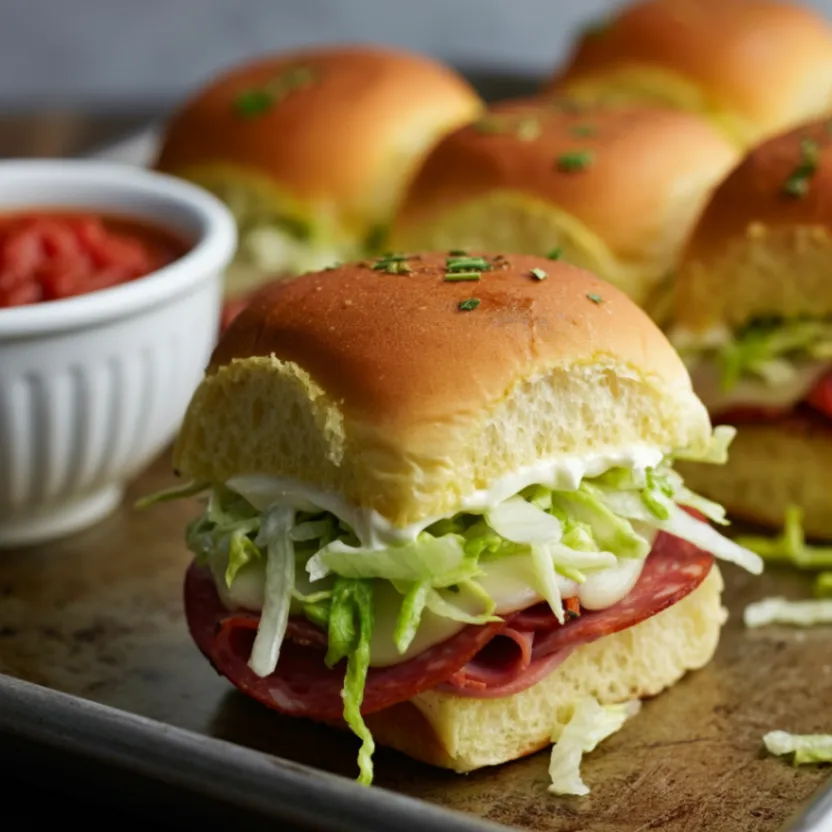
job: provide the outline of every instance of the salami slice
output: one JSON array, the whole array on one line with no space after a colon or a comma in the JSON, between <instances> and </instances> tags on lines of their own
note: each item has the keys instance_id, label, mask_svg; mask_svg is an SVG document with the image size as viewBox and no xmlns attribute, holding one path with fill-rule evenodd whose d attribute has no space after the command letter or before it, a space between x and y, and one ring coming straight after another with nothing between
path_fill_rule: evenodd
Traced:
<instances>
[{"instance_id":1,"label":"salami slice","mask_svg":"<svg viewBox=\"0 0 832 832\"><path fill-rule=\"evenodd\" d=\"M534 640L534 632L506 627L481 649L473 659L451 676L449 682L452 687L461 690L487 689L501 686L523 675L531 663Z\"/></svg>"},{"instance_id":2,"label":"salami slice","mask_svg":"<svg viewBox=\"0 0 832 832\"><path fill-rule=\"evenodd\" d=\"M671 606L699 586L713 566L713 556L663 532L658 535L635 589L621 602L603 611L585 611L562 626L538 608L531 617L520 612L507 616L505 621L466 627L446 641L401 664L369 669L361 712L371 713L407 700L426 690L437 688L462 696L491 698L516 694L548 675L579 646L635 625ZM341 696L345 667L344 661L331 670L324 664L326 634L304 619L291 619L276 672L267 678L258 677L247 665L258 623L258 615L247 612L230 612L222 606L209 571L192 564L185 579L185 607L189 628L197 645L219 672L249 696L270 707L287 714L325 720L339 720L343 707ZM514 628L514 619L524 626Z\"/></svg>"},{"instance_id":3,"label":"salami slice","mask_svg":"<svg viewBox=\"0 0 832 832\"><path fill-rule=\"evenodd\" d=\"M324 663L325 649L294 642L300 632L308 634L308 628L291 629L282 647L276 672L267 678L258 677L247 665L257 626L257 616L249 614L229 613L222 605L208 570L192 564L187 571L185 586L185 611L192 637L215 668L241 690L266 705L287 714L327 720L341 718L343 711L342 689L345 670L345 661L330 670ZM369 669L361 712L371 713L407 700L424 690L437 686L468 662L506 626L504 622L495 622L480 626L468 626L452 637L402 664Z\"/></svg>"},{"instance_id":4,"label":"salami slice","mask_svg":"<svg viewBox=\"0 0 832 832\"><path fill-rule=\"evenodd\" d=\"M640 577L632 591L620 602L603 610L593 611L583 610L581 615L564 626L545 629L535 641L532 656L536 659L567 649L573 649L602 637L631 627L673 605L697 588L709 573L715 560L712 555L699 549L695 545L662 532L656 537L653 548L645 563Z\"/></svg>"}]
</instances>

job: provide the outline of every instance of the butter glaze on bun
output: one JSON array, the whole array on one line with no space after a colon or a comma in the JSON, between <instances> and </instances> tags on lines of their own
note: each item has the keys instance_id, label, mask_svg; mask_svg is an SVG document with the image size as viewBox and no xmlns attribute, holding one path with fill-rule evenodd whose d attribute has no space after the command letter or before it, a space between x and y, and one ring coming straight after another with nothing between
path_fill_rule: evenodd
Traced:
<instances>
[{"instance_id":1,"label":"butter glaze on bun","mask_svg":"<svg viewBox=\"0 0 832 832\"><path fill-rule=\"evenodd\" d=\"M677 327L694 332L722 326L732 330L755 318L773 316L832 316L832 136L828 120L800 127L766 142L754 149L714 192L686 247L677 277L674 320ZM807 164L807 153L812 167L801 174L801 167Z\"/></svg>"},{"instance_id":2,"label":"butter glaze on bun","mask_svg":"<svg viewBox=\"0 0 832 832\"><path fill-rule=\"evenodd\" d=\"M823 16L796 3L767 0L643 0L623 7L606 22L592 28L580 39L565 67L559 70L548 89L580 100L635 101L672 106L705 114L744 147L832 110L832 28Z\"/></svg>"},{"instance_id":3,"label":"butter glaze on bun","mask_svg":"<svg viewBox=\"0 0 832 832\"><path fill-rule=\"evenodd\" d=\"M385 230L403 189L425 152L442 134L476 117L483 105L473 88L453 70L427 57L388 48L355 45L308 48L261 59L234 68L218 76L181 107L167 123L157 164L159 169L197 182L225 199L239 220L246 255L246 232L263 226L280 229L286 238L282 251L277 243L251 242L258 267L285 258L287 271L300 271L359 256ZM239 279L248 287L262 282L262 274Z\"/></svg>"},{"instance_id":4,"label":"butter glaze on bun","mask_svg":"<svg viewBox=\"0 0 832 832\"><path fill-rule=\"evenodd\" d=\"M539 257L484 255L490 267L477 282L447 282L445 252L407 257L405 273L390 273L370 262L306 274L268 289L234 320L217 347L207 374L191 402L175 451L175 466L185 477L218 483L245 472L294 477L337 492L355 506L373 509L397 526L456 510L462 498L518 467L563 455L648 444L669 450L687 447L704 450L712 433L706 411L694 393L685 367L660 330L623 293L577 267ZM475 298L480 302L473 310L460 310L459 303ZM546 279L536 279L531 270L542 270Z\"/></svg>"},{"instance_id":5,"label":"butter glaze on bun","mask_svg":"<svg viewBox=\"0 0 832 832\"><path fill-rule=\"evenodd\" d=\"M710 124L695 115L666 109L577 107L531 98L496 104L485 117L446 136L432 150L410 186L393 226L393 246L407 250L455 247L518 251L544 255L559 246L564 259L590 270L624 290L634 300L654 314L685 237L712 188L740 158L737 149Z\"/></svg>"}]
</instances>

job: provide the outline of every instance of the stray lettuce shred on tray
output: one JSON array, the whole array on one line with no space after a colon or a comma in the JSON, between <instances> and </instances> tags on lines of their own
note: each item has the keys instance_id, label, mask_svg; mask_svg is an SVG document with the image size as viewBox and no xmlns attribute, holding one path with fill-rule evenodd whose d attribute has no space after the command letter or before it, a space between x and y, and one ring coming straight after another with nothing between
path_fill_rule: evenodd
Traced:
<instances>
[{"instance_id":1,"label":"stray lettuce shred on tray","mask_svg":"<svg viewBox=\"0 0 832 832\"><path fill-rule=\"evenodd\" d=\"M768 733L762 738L766 748L770 754L778 756L794 754L793 765L828 763L832 763L832 734L821 734L801 735L779 730Z\"/></svg>"},{"instance_id":2,"label":"stray lettuce shred on tray","mask_svg":"<svg viewBox=\"0 0 832 832\"><path fill-rule=\"evenodd\" d=\"M780 596L763 599L748 605L744 611L744 622L746 627L753 628L774 624L781 624L806 627L832 623L832 599L821 599L792 601Z\"/></svg>"},{"instance_id":3,"label":"stray lettuce shred on tray","mask_svg":"<svg viewBox=\"0 0 832 832\"><path fill-rule=\"evenodd\" d=\"M754 536L738 536L735 541L740 545L753 551L766 561L779 562L808 570L832 569L832 547L815 546L807 544L802 526L803 512L800 507L792 505L785 511L783 533L776 537Z\"/></svg>"},{"instance_id":4,"label":"stray lettuce shred on tray","mask_svg":"<svg viewBox=\"0 0 832 832\"><path fill-rule=\"evenodd\" d=\"M604 740L621 729L627 719L639 712L642 703L638 699L623 703L603 706L592 696L577 703L569 722L562 729L559 736L553 736L554 745L550 759L549 772L551 783L547 790L553 794L585 796L590 790L581 778L580 769L583 754L591 752Z\"/></svg>"}]
</instances>

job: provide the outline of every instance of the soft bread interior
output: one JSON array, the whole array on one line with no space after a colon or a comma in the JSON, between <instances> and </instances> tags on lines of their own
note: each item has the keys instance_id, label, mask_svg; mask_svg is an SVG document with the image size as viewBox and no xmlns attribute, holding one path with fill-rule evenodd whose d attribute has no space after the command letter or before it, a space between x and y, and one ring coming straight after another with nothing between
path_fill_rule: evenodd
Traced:
<instances>
[{"instance_id":1,"label":"soft bread interior","mask_svg":"<svg viewBox=\"0 0 832 832\"><path fill-rule=\"evenodd\" d=\"M758 131L752 123L720 102L707 95L706 91L684 76L656 65L633 63L622 63L611 67L606 71L564 80L555 87L557 92L583 104L621 105L625 104L662 105L698 114L710 121L730 139L741 147L748 146L756 139Z\"/></svg>"},{"instance_id":2,"label":"soft bread interior","mask_svg":"<svg viewBox=\"0 0 832 832\"><path fill-rule=\"evenodd\" d=\"M401 706L368 716L367 721L376 741L431 764L463 772L512 760L547 746L568 721L578 700L594 695L603 705L656 694L679 680L687 671L700 668L709 662L717 647L721 627L728 615L721 605L722 577L715 565L704 582L692 593L673 606L635 626L579 648L547 678L517 695L500 699L463 698L440 692L426 692Z\"/></svg>"},{"instance_id":3,"label":"soft bread interior","mask_svg":"<svg viewBox=\"0 0 832 832\"><path fill-rule=\"evenodd\" d=\"M771 225L749 221L745 233L729 240L716 242L709 248L707 235L695 240L691 251L680 268L675 287L674 318L677 326L691 330L705 330L717 324L734 329L757 317L781 316L786 318L801 316L819 317L832 314L832 294L829 290L829 276L832 269L832 234L821 224ZM748 212L749 208L737 207L737 211Z\"/></svg>"},{"instance_id":4,"label":"soft bread interior","mask_svg":"<svg viewBox=\"0 0 832 832\"><path fill-rule=\"evenodd\" d=\"M462 405L450 401L445 412L433 412L421 422L409 424L405 432L390 432L385 421L348 418L336 402L298 365L269 356L233 360L207 376L196 392L183 425L175 451L175 467L191 479L218 482L246 473L292 477L334 490L355 506L374 509L397 526L458 510L462 498L522 466L564 455L649 444L667 450L689 446L704 447L711 433L706 411L683 376L673 385L627 365L600 358L597 363L561 363L531 377L519 378L499 399Z\"/></svg>"},{"instance_id":5,"label":"soft bread interior","mask_svg":"<svg viewBox=\"0 0 832 832\"><path fill-rule=\"evenodd\" d=\"M799 505L804 511L803 524L807 536L823 539L832 539L832 490L829 486L829 473L832 468L832 429L819 420L811 422L782 420L741 425L731 446L728 464L719 466L678 462L675 466L691 489L724 505L729 516L754 522L776 529L782 528L785 512L789 505Z\"/></svg>"}]
</instances>

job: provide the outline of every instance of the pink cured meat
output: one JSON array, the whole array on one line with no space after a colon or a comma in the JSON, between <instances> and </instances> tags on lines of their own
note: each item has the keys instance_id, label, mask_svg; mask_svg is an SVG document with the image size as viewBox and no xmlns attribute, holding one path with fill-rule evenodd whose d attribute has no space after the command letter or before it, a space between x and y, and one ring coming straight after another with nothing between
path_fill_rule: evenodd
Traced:
<instances>
[{"instance_id":1,"label":"pink cured meat","mask_svg":"<svg viewBox=\"0 0 832 832\"><path fill-rule=\"evenodd\" d=\"M345 661L330 670L324 663L325 650L312 643L310 631L316 629L305 622L292 622L281 650L277 671L269 677L260 678L247 666L259 618L255 614L230 612L222 606L209 571L193 564L187 570L185 585L185 611L191 633L197 645L218 671L241 690L262 703L286 714L326 720L339 720L343 713L342 689L345 670ZM476 627L466 627L450 639L399 665L369 669L361 712L371 713L407 700L424 690L438 685L471 659L506 625L502 621Z\"/></svg>"},{"instance_id":2,"label":"pink cured meat","mask_svg":"<svg viewBox=\"0 0 832 832\"><path fill-rule=\"evenodd\" d=\"M551 611L546 615L539 604L533 609L533 616L521 611L510 619L512 628L527 628L531 622L536 622L531 658L518 676L492 676L491 684L485 686L465 685L469 667L476 666L481 660L479 654L438 689L476 698L496 698L513 695L535 684L557 668L576 648L635 625L673 605L699 586L712 568L714 558L691 544L666 534L659 534L636 585L626 598L614 606L598 611L582 610L581 616L560 627Z\"/></svg>"},{"instance_id":3,"label":"pink cured meat","mask_svg":"<svg viewBox=\"0 0 832 832\"><path fill-rule=\"evenodd\" d=\"M532 616L520 612L507 616L505 621L466 627L448 640L399 665L369 670L361 712L371 713L410 699L422 691L437 688L462 696L488 698L512 695L529 687L553 671L577 647L639 623L682 599L702 582L714 564L712 556L683 541L663 533L658 535L635 588L621 603L602 611L585 611L561 627L538 607ZM247 663L259 619L256 613L226 611L218 597L211 575L206 569L191 564L185 580L185 611L193 639L215 668L241 690L266 705L287 714L325 720L339 720L343 707L341 696L345 662L330 670L324 663L326 634L304 619L291 619L276 672L265 679L254 675Z\"/></svg>"}]
</instances>

